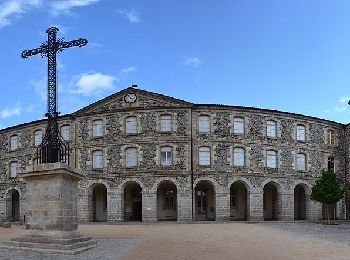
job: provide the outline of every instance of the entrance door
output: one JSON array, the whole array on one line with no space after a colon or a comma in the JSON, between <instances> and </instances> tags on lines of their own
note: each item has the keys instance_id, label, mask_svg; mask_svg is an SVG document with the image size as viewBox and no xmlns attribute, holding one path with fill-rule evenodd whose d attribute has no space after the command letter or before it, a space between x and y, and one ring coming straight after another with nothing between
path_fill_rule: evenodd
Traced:
<instances>
[{"instance_id":1,"label":"entrance door","mask_svg":"<svg viewBox=\"0 0 350 260\"><path fill-rule=\"evenodd\" d=\"M207 196L205 192L200 190L198 191L197 192L197 216L198 220L206 220L208 219L207 212Z\"/></svg>"},{"instance_id":2,"label":"entrance door","mask_svg":"<svg viewBox=\"0 0 350 260\"><path fill-rule=\"evenodd\" d=\"M133 219L131 220L137 221L141 221L142 219L142 203L140 202L133 202L133 213L132 217Z\"/></svg>"},{"instance_id":3,"label":"entrance door","mask_svg":"<svg viewBox=\"0 0 350 260\"><path fill-rule=\"evenodd\" d=\"M13 192L12 197L12 220L14 221L18 221L20 220L19 207L19 195L18 191L14 191L16 192Z\"/></svg>"}]
</instances>

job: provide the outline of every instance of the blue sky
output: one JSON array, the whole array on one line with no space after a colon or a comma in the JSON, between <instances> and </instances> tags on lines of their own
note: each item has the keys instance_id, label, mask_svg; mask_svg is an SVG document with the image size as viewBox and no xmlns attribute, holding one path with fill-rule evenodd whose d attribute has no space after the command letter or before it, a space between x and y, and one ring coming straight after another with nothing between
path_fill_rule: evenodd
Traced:
<instances>
[{"instance_id":1,"label":"blue sky","mask_svg":"<svg viewBox=\"0 0 350 260\"><path fill-rule=\"evenodd\" d=\"M46 38L45 30L52 25L61 28L58 36L70 41L81 37L89 39L89 44L82 48L71 48L58 54L59 112L68 113L136 83L143 89L164 94L196 103L216 103L260 107L304 114L346 123L350 123L350 107L346 104L350 97L350 1L298 0L286 1L184 0L169 1L159 0L138 1L129 0L0 0L0 128L6 127L42 118L46 110L46 60L36 56L25 59L19 58L22 50L38 47Z\"/></svg>"}]
</instances>

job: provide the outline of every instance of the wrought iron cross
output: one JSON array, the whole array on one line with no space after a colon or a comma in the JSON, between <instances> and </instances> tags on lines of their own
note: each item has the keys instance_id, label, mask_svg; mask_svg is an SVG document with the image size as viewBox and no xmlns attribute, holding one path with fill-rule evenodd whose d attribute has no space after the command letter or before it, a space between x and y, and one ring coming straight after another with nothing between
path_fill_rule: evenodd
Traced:
<instances>
[{"instance_id":1,"label":"wrought iron cross","mask_svg":"<svg viewBox=\"0 0 350 260\"><path fill-rule=\"evenodd\" d=\"M73 41L65 42L63 38L57 40L57 33L59 29L55 27L51 27L46 30L48 34L48 38L47 42L42 43L39 48L28 50L24 50L21 55L22 58L27 58L31 56L39 54L43 57L48 57L48 112L44 115L48 117L48 123L43 140L37 151L37 164L59 162L69 163L69 144L65 142L59 133L58 126L57 98L56 71L56 53L60 52L64 49L76 46L81 47L85 46L89 42L85 39L71 40Z\"/></svg>"}]
</instances>

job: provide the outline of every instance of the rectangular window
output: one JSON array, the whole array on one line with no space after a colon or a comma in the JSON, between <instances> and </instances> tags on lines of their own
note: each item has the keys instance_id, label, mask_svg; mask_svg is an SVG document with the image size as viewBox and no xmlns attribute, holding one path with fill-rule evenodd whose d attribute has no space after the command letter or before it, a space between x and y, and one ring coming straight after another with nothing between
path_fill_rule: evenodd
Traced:
<instances>
[{"instance_id":1,"label":"rectangular window","mask_svg":"<svg viewBox=\"0 0 350 260\"><path fill-rule=\"evenodd\" d=\"M133 167L137 166L137 149L135 148L127 148L126 151L126 166L129 167Z\"/></svg>"},{"instance_id":2,"label":"rectangular window","mask_svg":"<svg viewBox=\"0 0 350 260\"><path fill-rule=\"evenodd\" d=\"M328 130L327 133L327 144L330 145L335 145L335 135L333 130Z\"/></svg>"},{"instance_id":3,"label":"rectangular window","mask_svg":"<svg viewBox=\"0 0 350 260\"><path fill-rule=\"evenodd\" d=\"M302 153L298 153L297 156L297 170L300 171L305 171L306 169L306 155Z\"/></svg>"},{"instance_id":4,"label":"rectangular window","mask_svg":"<svg viewBox=\"0 0 350 260\"><path fill-rule=\"evenodd\" d=\"M103 121L101 120L94 120L93 123L93 137L99 137L103 136Z\"/></svg>"},{"instance_id":5,"label":"rectangular window","mask_svg":"<svg viewBox=\"0 0 350 260\"><path fill-rule=\"evenodd\" d=\"M276 122L274 121L267 121L266 129L266 133L267 137L275 138L276 136Z\"/></svg>"},{"instance_id":6,"label":"rectangular window","mask_svg":"<svg viewBox=\"0 0 350 260\"><path fill-rule=\"evenodd\" d=\"M65 141L69 141L70 139L70 129L69 125L63 125L62 127L61 125L60 132L62 137Z\"/></svg>"},{"instance_id":7,"label":"rectangular window","mask_svg":"<svg viewBox=\"0 0 350 260\"><path fill-rule=\"evenodd\" d=\"M135 116L131 116L126 118L126 133L135 134L137 133L137 118Z\"/></svg>"},{"instance_id":8,"label":"rectangular window","mask_svg":"<svg viewBox=\"0 0 350 260\"><path fill-rule=\"evenodd\" d=\"M244 166L245 164L245 152L243 148L234 148L234 166Z\"/></svg>"},{"instance_id":9,"label":"rectangular window","mask_svg":"<svg viewBox=\"0 0 350 260\"><path fill-rule=\"evenodd\" d=\"M244 119L240 117L235 117L234 120L233 132L236 134L244 134Z\"/></svg>"},{"instance_id":10,"label":"rectangular window","mask_svg":"<svg viewBox=\"0 0 350 260\"><path fill-rule=\"evenodd\" d=\"M199 150L199 165L203 165L205 166L210 165L210 148L208 147L200 147Z\"/></svg>"},{"instance_id":11,"label":"rectangular window","mask_svg":"<svg viewBox=\"0 0 350 260\"><path fill-rule=\"evenodd\" d=\"M172 148L170 147L161 147L161 165L165 166L169 166L172 165Z\"/></svg>"},{"instance_id":12,"label":"rectangular window","mask_svg":"<svg viewBox=\"0 0 350 260\"><path fill-rule=\"evenodd\" d=\"M35 146L37 146L41 144L42 142L42 131L40 130L36 130L34 133L34 142Z\"/></svg>"},{"instance_id":13,"label":"rectangular window","mask_svg":"<svg viewBox=\"0 0 350 260\"><path fill-rule=\"evenodd\" d=\"M160 131L163 132L170 132L172 129L172 120L171 115L161 115L160 118Z\"/></svg>"},{"instance_id":14,"label":"rectangular window","mask_svg":"<svg viewBox=\"0 0 350 260\"><path fill-rule=\"evenodd\" d=\"M300 141L305 141L305 126L301 125L298 125L297 128L297 140Z\"/></svg>"},{"instance_id":15,"label":"rectangular window","mask_svg":"<svg viewBox=\"0 0 350 260\"><path fill-rule=\"evenodd\" d=\"M202 133L206 133L210 132L210 117L205 115L201 115L203 116L199 116L199 132Z\"/></svg>"},{"instance_id":16,"label":"rectangular window","mask_svg":"<svg viewBox=\"0 0 350 260\"><path fill-rule=\"evenodd\" d=\"M329 157L328 158L328 171L336 172L335 171L335 158L331 156Z\"/></svg>"},{"instance_id":17,"label":"rectangular window","mask_svg":"<svg viewBox=\"0 0 350 260\"><path fill-rule=\"evenodd\" d=\"M277 168L277 152L272 150L268 150L266 153L266 166L269 168Z\"/></svg>"},{"instance_id":18,"label":"rectangular window","mask_svg":"<svg viewBox=\"0 0 350 260\"><path fill-rule=\"evenodd\" d=\"M18 147L18 136L16 135L12 136L10 138L10 150L12 151L17 149Z\"/></svg>"},{"instance_id":19,"label":"rectangular window","mask_svg":"<svg viewBox=\"0 0 350 260\"><path fill-rule=\"evenodd\" d=\"M10 165L10 177L13 178L17 176L18 167L18 163L16 162L12 162Z\"/></svg>"},{"instance_id":20,"label":"rectangular window","mask_svg":"<svg viewBox=\"0 0 350 260\"><path fill-rule=\"evenodd\" d=\"M103 151L99 150L98 151L94 151L93 154L93 168L96 169L102 169L103 167Z\"/></svg>"}]
</instances>

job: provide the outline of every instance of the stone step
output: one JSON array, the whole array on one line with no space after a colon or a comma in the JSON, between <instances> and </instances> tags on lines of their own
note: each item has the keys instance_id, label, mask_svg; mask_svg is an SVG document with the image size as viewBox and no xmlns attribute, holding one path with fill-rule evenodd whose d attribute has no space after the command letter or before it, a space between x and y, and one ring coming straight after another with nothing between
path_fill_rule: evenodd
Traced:
<instances>
[{"instance_id":1,"label":"stone step","mask_svg":"<svg viewBox=\"0 0 350 260\"><path fill-rule=\"evenodd\" d=\"M73 244L61 245L63 244L43 243L24 242L10 241L4 241L3 243L5 246L23 248L41 249L69 251L92 246L96 246L97 245L97 241L93 240L87 240L89 241L78 242Z\"/></svg>"},{"instance_id":2,"label":"stone step","mask_svg":"<svg viewBox=\"0 0 350 260\"><path fill-rule=\"evenodd\" d=\"M40 243L51 244L67 245L76 243L83 242L91 240L91 237L87 237L83 236L73 238L65 239L51 239L46 237L29 236L25 236L27 237L22 237L12 238L11 241L20 242Z\"/></svg>"}]
</instances>

